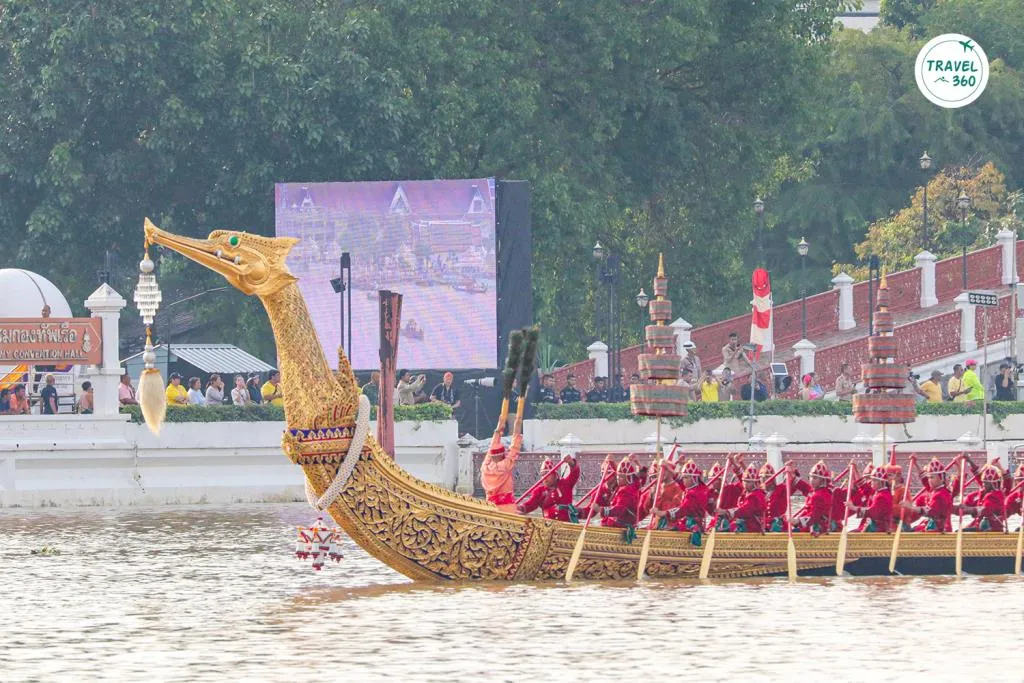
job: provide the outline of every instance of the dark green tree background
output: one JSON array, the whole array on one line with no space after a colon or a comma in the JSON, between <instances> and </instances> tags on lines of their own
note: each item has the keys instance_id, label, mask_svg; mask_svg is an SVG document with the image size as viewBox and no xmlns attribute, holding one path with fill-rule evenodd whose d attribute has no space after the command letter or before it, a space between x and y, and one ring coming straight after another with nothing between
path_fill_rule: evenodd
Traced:
<instances>
[{"instance_id":1,"label":"dark green tree background","mask_svg":"<svg viewBox=\"0 0 1024 683\"><path fill-rule=\"evenodd\" d=\"M796 294L794 243L804 235L811 244L811 289L826 287L832 262L850 260L869 223L899 209L922 179L916 159L925 148L942 165L964 165L977 156L995 162L1014 189L1022 183L1023 98L1018 72L1024 33L1005 26L1010 0L950 0L913 18L929 35L948 26L977 38L994 61L988 92L973 106L952 113L933 108L916 91L911 66L920 41L907 30L881 29L867 36L832 29L843 0L290 0L157 0L153 2L15 0L0 4L0 240L10 264L50 275L75 306L91 292L105 250L114 250L121 264L117 288L129 295L145 216L174 231L196 236L224 227L273 234L273 183L489 176L530 181L533 194L533 306L557 357L577 358L596 333L592 246L598 239L623 257L622 308L633 313L635 290L649 285L659 250L666 253L677 314L697 324L743 311L748 300L756 222L750 203L760 193L767 199L767 257L781 299ZM234 341L273 362L272 340L259 304L231 291L200 298L189 309L206 322L207 341ZM214 275L166 255L159 266L166 302L221 284Z\"/></svg>"}]
</instances>

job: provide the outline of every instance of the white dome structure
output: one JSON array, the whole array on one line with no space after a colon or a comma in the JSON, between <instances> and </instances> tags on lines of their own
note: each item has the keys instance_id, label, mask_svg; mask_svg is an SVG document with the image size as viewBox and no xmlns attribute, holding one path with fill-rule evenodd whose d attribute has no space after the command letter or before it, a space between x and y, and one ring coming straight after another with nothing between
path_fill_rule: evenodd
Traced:
<instances>
[{"instance_id":1,"label":"white dome structure","mask_svg":"<svg viewBox=\"0 0 1024 683\"><path fill-rule=\"evenodd\" d=\"M0 318L40 318L43 305L49 305L51 318L72 317L71 309L66 299L57 287L44 277L26 270L14 268L0 269L0 290L4 295L0 300Z\"/></svg>"}]
</instances>

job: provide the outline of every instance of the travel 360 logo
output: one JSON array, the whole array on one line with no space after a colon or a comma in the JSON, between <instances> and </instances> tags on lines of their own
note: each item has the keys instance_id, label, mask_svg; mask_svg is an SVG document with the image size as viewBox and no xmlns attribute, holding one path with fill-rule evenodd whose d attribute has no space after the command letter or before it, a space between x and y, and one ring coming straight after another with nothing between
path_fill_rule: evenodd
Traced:
<instances>
[{"instance_id":1,"label":"travel 360 logo","mask_svg":"<svg viewBox=\"0 0 1024 683\"><path fill-rule=\"evenodd\" d=\"M969 37L961 34L944 34L930 40L918 53L915 68L916 81L920 90L929 101L943 108L960 108L973 102L984 92L989 76L989 63L984 50Z\"/></svg>"}]
</instances>

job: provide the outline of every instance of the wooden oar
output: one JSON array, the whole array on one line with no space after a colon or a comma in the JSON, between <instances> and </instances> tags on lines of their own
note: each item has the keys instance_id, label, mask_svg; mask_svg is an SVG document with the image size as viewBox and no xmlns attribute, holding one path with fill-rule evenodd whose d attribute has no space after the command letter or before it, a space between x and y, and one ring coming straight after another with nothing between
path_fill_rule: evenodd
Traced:
<instances>
[{"instance_id":1,"label":"wooden oar","mask_svg":"<svg viewBox=\"0 0 1024 683\"><path fill-rule=\"evenodd\" d=\"M657 507L658 499L661 489L661 484L664 471L666 468L664 462L657 460L659 464L659 471L655 483L655 487L652 499L650 520L646 532L641 551L637 574L637 580L639 581L643 579L645 573L652 537L652 531L657 517L652 513ZM638 518L637 522L638 526L640 522Z\"/></svg>"},{"instance_id":2,"label":"wooden oar","mask_svg":"<svg viewBox=\"0 0 1024 683\"><path fill-rule=\"evenodd\" d=\"M842 576L844 572L848 537L849 527L849 523L848 507L844 507L844 520L837 552L836 571L836 576ZM849 472L848 483L848 487L846 499L846 506L849 506L851 501L853 484L855 477L854 463L851 461L848 468Z\"/></svg>"},{"instance_id":3,"label":"wooden oar","mask_svg":"<svg viewBox=\"0 0 1024 683\"><path fill-rule=\"evenodd\" d=\"M963 559L962 552L963 530L963 501L965 486L965 474L966 458L961 457L960 470L960 508L956 542L955 570L958 577L962 576L962 563Z\"/></svg>"},{"instance_id":4,"label":"wooden oar","mask_svg":"<svg viewBox=\"0 0 1024 683\"><path fill-rule=\"evenodd\" d=\"M900 515L890 554L889 567L889 572L894 573L906 511L906 509L902 504L910 500L910 480L909 476L905 479L904 486L904 495L900 505L901 506ZM908 464L908 476L911 470L916 464L916 455L911 453Z\"/></svg>"},{"instance_id":5,"label":"wooden oar","mask_svg":"<svg viewBox=\"0 0 1024 683\"><path fill-rule=\"evenodd\" d=\"M791 581L797 579L797 564L795 544L793 538L793 530L791 490L791 483L792 477L791 472L787 472L786 481L787 509L787 525L788 535L787 556L788 574Z\"/></svg>"},{"instance_id":6,"label":"wooden oar","mask_svg":"<svg viewBox=\"0 0 1024 683\"><path fill-rule=\"evenodd\" d=\"M708 578L713 555L717 529L717 516L720 511L727 480L723 477L722 483L719 490L715 510L715 514L712 518L712 528L703 554L699 571L699 578L703 580ZM731 463L727 461L725 466L722 471L724 475ZM702 512L701 519L704 517Z\"/></svg>"},{"instance_id":7,"label":"wooden oar","mask_svg":"<svg viewBox=\"0 0 1024 683\"><path fill-rule=\"evenodd\" d=\"M594 512L597 506L596 501L592 501L588 515L579 535L567 568L566 575L566 581L571 581L583 549L585 536L587 530L593 517ZM614 471L608 474L598 486L602 486L609 478L615 474Z\"/></svg>"}]
</instances>

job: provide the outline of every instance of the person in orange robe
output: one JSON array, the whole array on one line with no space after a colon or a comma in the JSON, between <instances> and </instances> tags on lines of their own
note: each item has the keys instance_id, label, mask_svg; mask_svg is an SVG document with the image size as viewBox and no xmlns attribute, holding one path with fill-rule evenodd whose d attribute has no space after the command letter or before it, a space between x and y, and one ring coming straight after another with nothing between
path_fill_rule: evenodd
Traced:
<instances>
[{"instance_id":1,"label":"person in orange robe","mask_svg":"<svg viewBox=\"0 0 1024 683\"><path fill-rule=\"evenodd\" d=\"M960 512L962 507L963 513L973 516L972 522L964 527L964 531L1003 531L1004 527L1005 501L1003 490L1003 472L996 464L987 464L981 469L979 477L983 487L976 501L954 506L954 512Z\"/></svg>"},{"instance_id":2,"label":"person in orange robe","mask_svg":"<svg viewBox=\"0 0 1024 683\"><path fill-rule=\"evenodd\" d=\"M661 476L661 485L657 492L657 502L659 508L666 509L677 507L682 496L682 489L678 480L678 475L674 464L668 460L664 460L657 464L652 465L651 475L656 483L659 475L658 467L665 468ZM642 520L650 514L655 498L655 486L642 493L638 518Z\"/></svg>"},{"instance_id":3,"label":"person in orange robe","mask_svg":"<svg viewBox=\"0 0 1024 683\"><path fill-rule=\"evenodd\" d=\"M817 536L827 531L832 496L829 484L832 476L823 461L819 461L812 468L809 474L810 484L812 488L811 494L807 496L803 507L793 516L793 531L798 532L810 532L813 536Z\"/></svg>"},{"instance_id":4,"label":"person in orange robe","mask_svg":"<svg viewBox=\"0 0 1024 683\"><path fill-rule=\"evenodd\" d=\"M759 533L763 532L764 517L767 506L767 499L764 491L761 487L761 479L757 468L753 463L745 468L742 477L744 492L735 508L721 510L720 513L729 524L729 530L735 532L748 532Z\"/></svg>"},{"instance_id":5,"label":"person in orange robe","mask_svg":"<svg viewBox=\"0 0 1024 683\"><path fill-rule=\"evenodd\" d=\"M857 531L864 532L889 532L892 524L893 496L889 486L888 473L885 466L875 466L870 476L870 482L874 492L868 506L857 506L850 502L846 507L860 517L861 521Z\"/></svg>"},{"instance_id":6,"label":"person in orange robe","mask_svg":"<svg viewBox=\"0 0 1024 683\"><path fill-rule=\"evenodd\" d=\"M937 458L933 458L926 468L924 473L927 479L928 488L926 501L923 505L917 504L920 494L913 503L903 501L902 505L911 512L923 517L912 530L918 531L941 532L952 532L951 519L953 503L952 494L945 484L946 477L944 465Z\"/></svg>"},{"instance_id":7,"label":"person in orange robe","mask_svg":"<svg viewBox=\"0 0 1024 683\"><path fill-rule=\"evenodd\" d=\"M515 465L522 447L522 434L517 434L512 437L512 443L507 453L501 441L500 432L496 431L492 440L490 448L483 461L481 468L481 483L488 501L495 505L501 510L509 512L517 512L515 501L513 476Z\"/></svg>"}]
</instances>

